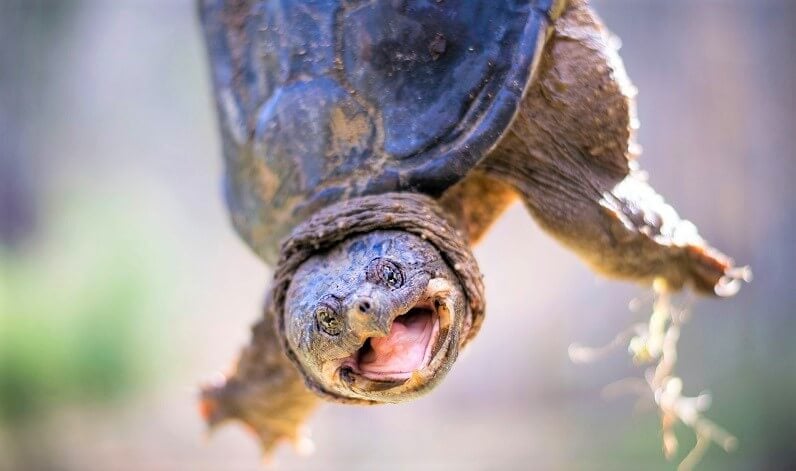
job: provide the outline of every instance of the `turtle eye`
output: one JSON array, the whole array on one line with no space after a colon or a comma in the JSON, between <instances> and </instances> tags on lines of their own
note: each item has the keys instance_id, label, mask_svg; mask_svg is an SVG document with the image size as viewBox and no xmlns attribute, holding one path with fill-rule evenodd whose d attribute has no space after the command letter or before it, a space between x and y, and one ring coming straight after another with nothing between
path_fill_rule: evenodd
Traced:
<instances>
[{"instance_id":1,"label":"turtle eye","mask_svg":"<svg viewBox=\"0 0 796 471\"><path fill-rule=\"evenodd\" d=\"M317 323L320 329L327 334L333 336L339 335L342 331L342 319L334 309L327 305L321 304L316 308L315 315Z\"/></svg>"},{"instance_id":2,"label":"turtle eye","mask_svg":"<svg viewBox=\"0 0 796 471\"><path fill-rule=\"evenodd\" d=\"M368 277L371 281L380 283L393 289L400 288L404 282L404 277L400 268L392 261L382 258L375 258L370 264L368 272Z\"/></svg>"}]
</instances>

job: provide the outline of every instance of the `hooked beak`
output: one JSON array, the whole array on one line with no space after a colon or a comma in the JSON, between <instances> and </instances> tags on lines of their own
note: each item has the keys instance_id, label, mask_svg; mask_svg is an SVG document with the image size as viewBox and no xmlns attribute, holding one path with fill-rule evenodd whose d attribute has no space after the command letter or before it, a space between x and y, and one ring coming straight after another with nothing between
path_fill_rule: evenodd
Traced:
<instances>
[{"instance_id":1,"label":"hooked beak","mask_svg":"<svg viewBox=\"0 0 796 471\"><path fill-rule=\"evenodd\" d=\"M352 330L358 334L364 339L370 337L380 337L388 335L390 331L394 315L386 309L377 309L376 304L372 298L368 296L360 296L352 305L347 314Z\"/></svg>"}]
</instances>

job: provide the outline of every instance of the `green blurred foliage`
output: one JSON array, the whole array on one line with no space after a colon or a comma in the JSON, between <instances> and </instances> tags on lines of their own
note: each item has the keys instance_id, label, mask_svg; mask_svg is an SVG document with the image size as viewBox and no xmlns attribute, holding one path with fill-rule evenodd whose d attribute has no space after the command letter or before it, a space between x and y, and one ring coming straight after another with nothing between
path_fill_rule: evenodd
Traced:
<instances>
[{"instance_id":1,"label":"green blurred foliage","mask_svg":"<svg viewBox=\"0 0 796 471\"><path fill-rule=\"evenodd\" d=\"M157 336L148 335L147 329L153 325L147 311L158 285L154 257L147 257L139 242L146 239L134 222L119 223L112 212L86 201L79 203L80 210L60 211L45 240L37 240L35 250L0 253L0 421L10 424L34 420L58 406L111 400L133 390L152 378L154 357L159 350Z\"/></svg>"}]
</instances>

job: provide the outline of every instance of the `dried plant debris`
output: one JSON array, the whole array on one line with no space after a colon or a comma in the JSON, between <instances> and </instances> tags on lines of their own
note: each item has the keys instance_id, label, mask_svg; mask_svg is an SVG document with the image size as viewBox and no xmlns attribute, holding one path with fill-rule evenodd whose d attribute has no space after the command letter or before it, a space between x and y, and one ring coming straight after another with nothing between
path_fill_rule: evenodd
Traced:
<instances>
[{"instance_id":1,"label":"dried plant debris","mask_svg":"<svg viewBox=\"0 0 796 471\"><path fill-rule=\"evenodd\" d=\"M608 344L602 347L593 348L572 344L569 349L570 359L576 363L588 363L596 360L620 346L626 346L633 360L637 365L646 367L643 378L627 378L608 385L604 390L606 397L629 393L639 396L639 406L656 406L661 419L663 453L668 460L676 456L679 444L674 428L678 421L692 429L696 436L696 444L677 467L680 471L691 470L698 464L712 441L729 453L736 448L738 441L733 435L703 416L712 402L709 392L702 392L694 397L684 396L683 391L683 381L674 371L677 361L677 346L682 326L688 321L689 308L678 308L672 304L671 295L663 283L655 283L652 312L647 323L635 324L619 334Z\"/></svg>"}]
</instances>

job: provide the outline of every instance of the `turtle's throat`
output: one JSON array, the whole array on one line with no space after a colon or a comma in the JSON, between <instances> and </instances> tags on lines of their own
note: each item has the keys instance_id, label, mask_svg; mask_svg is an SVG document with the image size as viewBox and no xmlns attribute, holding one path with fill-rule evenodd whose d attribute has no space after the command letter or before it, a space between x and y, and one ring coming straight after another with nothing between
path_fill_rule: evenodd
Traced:
<instances>
[{"instance_id":1,"label":"turtle's throat","mask_svg":"<svg viewBox=\"0 0 796 471\"><path fill-rule=\"evenodd\" d=\"M342 367L350 370L365 379L379 381L404 381L410 379L414 373L434 367L436 357L446 350L443 345L450 340L450 336L453 313L446 305L453 286L447 279L435 278L430 280L423 296L415 305L392 321L389 332L385 335L367 338L361 347L342 363Z\"/></svg>"},{"instance_id":2,"label":"turtle's throat","mask_svg":"<svg viewBox=\"0 0 796 471\"><path fill-rule=\"evenodd\" d=\"M394 320L389 333L385 336L369 338L357 354L357 364L360 374L371 379L390 380L408 379L414 371L420 370L429 364L432 356L432 351L440 332L439 319L433 307L416 306Z\"/></svg>"}]
</instances>

